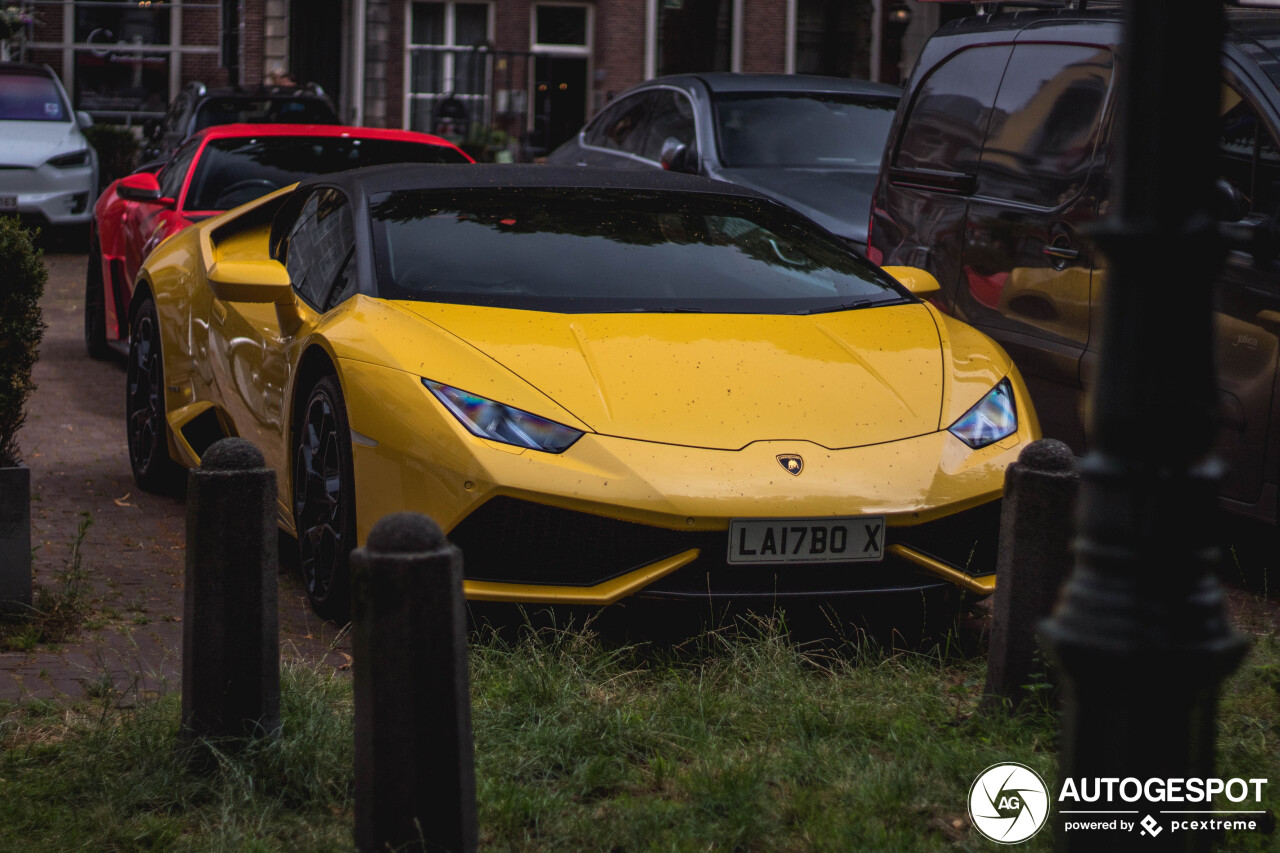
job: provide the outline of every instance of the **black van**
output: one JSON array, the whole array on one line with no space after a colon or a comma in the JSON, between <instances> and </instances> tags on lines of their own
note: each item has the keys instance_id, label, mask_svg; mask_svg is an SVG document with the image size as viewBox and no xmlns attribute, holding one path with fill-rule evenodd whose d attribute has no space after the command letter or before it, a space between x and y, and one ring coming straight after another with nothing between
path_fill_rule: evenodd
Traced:
<instances>
[{"instance_id":1,"label":"black van","mask_svg":"<svg viewBox=\"0 0 1280 853\"><path fill-rule=\"evenodd\" d=\"M1085 449L1085 393L1095 378L1099 354L1102 260L1082 232L1106 212L1112 185L1121 12L1112 7L1003 11L951 21L929 40L909 81L891 129L872 207L868 257L878 264L917 266L932 272L943 287L936 303L999 341L1017 363L1029 387L1045 435L1062 439L1080 453ZM1216 317L1221 421L1219 453L1229 467L1222 484L1223 501L1234 511L1276 522L1280 476L1280 263L1233 251L1218 281ZM1274 221L1280 207L1280 11L1228 10L1223 55L1220 166L1223 220ZM1178 298L1176 281L1154 284L1151 300Z\"/></svg>"}]
</instances>

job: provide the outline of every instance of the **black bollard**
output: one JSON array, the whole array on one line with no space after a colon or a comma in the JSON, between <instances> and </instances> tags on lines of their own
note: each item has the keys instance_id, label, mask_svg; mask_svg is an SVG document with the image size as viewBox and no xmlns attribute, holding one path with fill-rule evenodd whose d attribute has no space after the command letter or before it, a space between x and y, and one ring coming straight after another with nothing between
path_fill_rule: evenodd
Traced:
<instances>
[{"instance_id":1,"label":"black bollard","mask_svg":"<svg viewBox=\"0 0 1280 853\"><path fill-rule=\"evenodd\" d=\"M1219 565L1218 494L1220 465L1214 455L1218 393L1215 372L1214 281L1226 249L1212 211L1219 158L1223 3L1212 0L1177 4L1176 15L1162 3L1126 0L1123 48L1117 66L1125 71L1119 102L1118 166L1108 218L1093 236L1107 257L1098 381L1093 391L1090 452L1083 461L1076 566L1042 635L1061 667L1066 686L1058 780L1138 779L1205 780L1215 776L1216 712L1220 685L1244 654L1244 641L1232 630L1215 573ZM1128 810L1146 837L1124 832L1068 832L1060 819L1056 843L1059 851L1209 850L1213 833L1173 830L1168 812L1180 808L1145 786L1134 799L1103 795L1080 807L1107 819L1106 811ZM1176 299L1152 297L1168 287L1176 288ZM1059 813L1078 806L1058 798ZM1197 808L1222 809L1222 799ZM1176 341L1176 360L1167 356Z\"/></svg>"},{"instance_id":2,"label":"black bollard","mask_svg":"<svg viewBox=\"0 0 1280 853\"><path fill-rule=\"evenodd\" d=\"M1074 516L1080 478L1074 454L1066 444L1054 439L1043 439L1030 443L1006 471L992 628L989 648L985 706L1004 706L1007 699L1014 708L1026 698L1033 673L1044 673L1044 660L1037 661L1036 629L1039 621L1049 615L1074 562L1070 545L1074 535Z\"/></svg>"},{"instance_id":3,"label":"black bollard","mask_svg":"<svg viewBox=\"0 0 1280 853\"><path fill-rule=\"evenodd\" d=\"M474 765L460 552L447 542L439 527L424 515L406 512L389 515L374 524L365 547L352 552L352 626L355 729L355 837L358 850L422 850L475 851L477 842Z\"/></svg>"},{"instance_id":4,"label":"black bollard","mask_svg":"<svg viewBox=\"0 0 1280 853\"><path fill-rule=\"evenodd\" d=\"M184 597L182 735L184 740L236 738L272 733L279 729L279 653L277 587L276 477L273 470L265 468L262 453L251 443L238 437L215 442L204 455L201 468L190 471L187 502L186 584Z\"/></svg>"}]
</instances>

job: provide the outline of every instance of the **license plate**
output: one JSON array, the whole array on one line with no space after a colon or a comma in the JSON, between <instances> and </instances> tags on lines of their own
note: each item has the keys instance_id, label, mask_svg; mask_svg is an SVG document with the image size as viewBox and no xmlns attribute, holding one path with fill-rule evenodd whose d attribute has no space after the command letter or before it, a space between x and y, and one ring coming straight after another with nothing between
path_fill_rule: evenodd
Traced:
<instances>
[{"instance_id":1,"label":"license plate","mask_svg":"<svg viewBox=\"0 0 1280 853\"><path fill-rule=\"evenodd\" d=\"M730 521L728 562L732 564L757 563L820 563L829 562L880 561L883 557L885 525L883 517L822 517L816 518L742 519Z\"/></svg>"},{"instance_id":2,"label":"license plate","mask_svg":"<svg viewBox=\"0 0 1280 853\"><path fill-rule=\"evenodd\" d=\"M16 210L17 208L18 199L16 195L0 195L0 210Z\"/></svg>"}]
</instances>

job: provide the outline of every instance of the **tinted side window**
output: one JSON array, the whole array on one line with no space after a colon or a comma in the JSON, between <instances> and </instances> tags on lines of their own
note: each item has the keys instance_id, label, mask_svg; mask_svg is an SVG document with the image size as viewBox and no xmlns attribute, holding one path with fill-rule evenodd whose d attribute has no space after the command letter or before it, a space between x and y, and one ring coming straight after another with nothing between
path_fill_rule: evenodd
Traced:
<instances>
[{"instance_id":1,"label":"tinted side window","mask_svg":"<svg viewBox=\"0 0 1280 853\"><path fill-rule=\"evenodd\" d=\"M1280 152L1275 139L1251 102L1231 86L1223 84L1222 121L1219 161L1220 176L1234 187L1243 202L1244 213L1262 213L1275 216L1280 209Z\"/></svg>"},{"instance_id":2,"label":"tinted side window","mask_svg":"<svg viewBox=\"0 0 1280 853\"><path fill-rule=\"evenodd\" d=\"M1012 48L1007 45L977 47L960 53L939 64L919 88L903 128L892 165L898 168L919 169L976 174L984 136L995 100L997 88Z\"/></svg>"},{"instance_id":3,"label":"tinted side window","mask_svg":"<svg viewBox=\"0 0 1280 853\"><path fill-rule=\"evenodd\" d=\"M587 144L609 149L638 153L644 137L643 133L650 115L650 103L651 93L647 92L631 96L609 107L587 131L586 140Z\"/></svg>"},{"instance_id":4,"label":"tinted side window","mask_svg":"<svg viewBox=\"0 0 1280 853\"><path fill-rule=\"evenodd\" d=\"M1050 208L1068 201L1082 189L1093 161L1103 114L1111 82L1112 56L1110 50L1081 45L1021 44L1015 48L997 98L981 160L977 192L982 195Z\"/></svg>"},{"instance_id":5,"label":"tinted side window","mask_svg":"<svg viewBox=\"0 0 1280 853\"><path fill-rule=\"evenodd\" d=\"M336 189L319 189L307 199L287 237L284 261L295 289L303 300L317 310L324 310L328 305L331 290L354 250L354 232L350 208L344 195Z\"/></svg>"},{"instance_id":6,"label":"tinted side window","mask_svg":"<svg viewBox=\"0 0 1280 853\"><path fill-rule=\"evenodd\" d=\"M644 142L639 151L640 156L656 161L660 159L663 143L669 138L673 138L695 150L695 128L692 104L686 95L670 89L661 89L653 92L652 117L645 134Z\"/></svg>"},{"instance_id":7,"label":"tinted side window","mask_svg":"<svg viewBox=\"0 0 1280 853\"><path fill-rule=\"evenodd\" d=\"M176 199L181 191L183 182L199 146L199 140L191 140L179 149L160 174L158 178L161 190L163 196Z\"/></svg>"}]
</instances>

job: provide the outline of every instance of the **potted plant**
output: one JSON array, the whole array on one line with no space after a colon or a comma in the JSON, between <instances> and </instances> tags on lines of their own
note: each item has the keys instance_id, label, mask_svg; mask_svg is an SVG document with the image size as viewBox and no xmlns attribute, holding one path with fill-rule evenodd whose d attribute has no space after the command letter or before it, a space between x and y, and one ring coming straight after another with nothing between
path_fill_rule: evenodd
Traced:
<instances>
[{"instance_id":1,"label":"potted plant","mask_svg":"<svg viewBox=\"0 0 1280 853\"><path fill-rule=\"evenodd\" d=\"M45 327L39 303L48 276L39 251L33 244L32 235L15 217L0 217L0 609L18 609L31 605L30 476L30 470L22 464L17 444L17 434L24 421L27 397L35 387L31 375Z\"/></svg>"}]
</instances>

